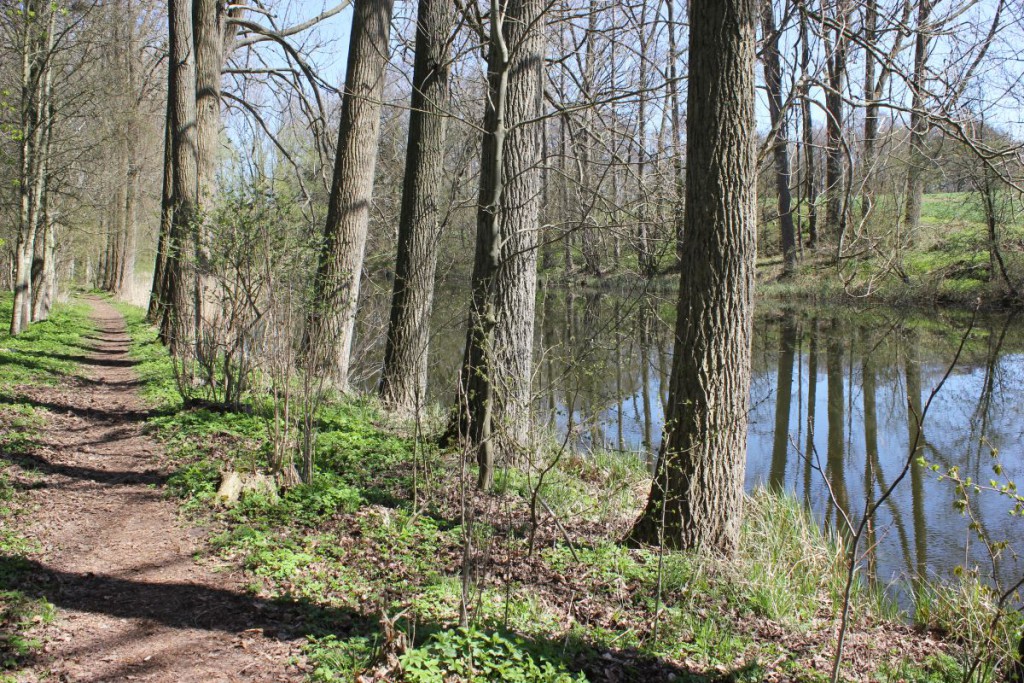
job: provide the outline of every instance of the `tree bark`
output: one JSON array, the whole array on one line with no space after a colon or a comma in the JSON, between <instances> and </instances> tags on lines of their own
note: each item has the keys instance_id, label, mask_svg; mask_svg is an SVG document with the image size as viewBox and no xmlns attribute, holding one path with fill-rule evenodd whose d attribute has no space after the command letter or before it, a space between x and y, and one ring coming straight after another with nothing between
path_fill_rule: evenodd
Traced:
<instances>
[{"instance_id":1,"label":"tree bark","mask_svg":"<svg viewBox=\"0 0 1024 683\"><path fill-rule=\"evenodd\" d=\"M485 110L473 282L473 293L461 379L465 396L459 399L459 433L478 449L479 488L491 487L497 450L508 456L526 443L530 422L530 392L540 198L541 125L544 61L543 0L508 0L492 7L488 68L488 96Z\"/></svg>"},{"instance_id":2,"label":"tree bark","mask_svg":"<svg viewBox=\"0 0 1024 683\"><path fill-rule=\"evenodd\" d=\"M907 239L912 241L919 227L924 190L923 172L927 163L925 140L928 129L928 123L924 107L924 97L927 77L926 73L929 44L929 25L932 0L919 0L916 34L914 68L911 84L912 102L911 106L909 140L910 155L906 183L905 230Z\"/></svg>"},{"instance_id":3,"label":"tree bark","mask_svg":"<svg viewBox=\"0 0 1024 683\"><path fill-rule=\"evenodd\" d=\"M314 287L314 305L307 319L305 351L310 369L330 374L339 390L347 390L350 356L368 225L379 139L381 107L388 51L393 0L361 0L355 3L334 171L324 235Z\"/></svg>"},{"instance_id":4,"label":"tree bark","mask_svg":"<svg viewBox=\"0 0 1024 683\"><path fill-rule=\"evenodd\" d=\"M826 123L826 227L830 238L840 243L846 228L845 194L846 190L846 154L844 135L844 107L843 96L846 80L848 39L842 29L835 29L834 43L826 30L825 48L828 86L825 93ZM837 22L844 26L848 23L849 12L842 0L834 18Z\"/></svg>"},{"instance_id":5,"label":"tree bark","mask_svg":"<svg viewBox=\"0 0 1024 683\"><path fill-rule=\"evenodd\" d=\"M817 245L817 188L814 155L813 122L813 112L809 89L810 65L810 48L806 12L801 8L800 17L801 70L802 76L800 90L802 129L804 198L807 202L808 216L808 230L807 247L814 250Z\"/></svg>"},{"instance_id":6,"label":"tree bark","mask_svg":"<svg viewBox=\"0 0 1024 683\"><path fill-rule=\"evenodd\" d=\"M775 134L773 144L780 239L780 244L783 255L783 274L787 276L794 273L796 266L796 251L795 230L791 207L789 146L788 127L783 109L782 88L782 70L779 47L779 33L776 29L772 0L764 0L762 7L762 29L764 37L763 55L765 78L769 107L770 121Z\"/></svg>"},{"instance_id":7,"label":"tree bark","mask_svg":"<svg viewBox=\"0 0 1024 683\"><path fill-rule=\"evenodd\" d=\"M192 14L189 0L169 0L171 79L170 91L173 98L172 150L173 154L173 198L170 246L167 256L167 289L169 312L164 329L164 339L174 353L182 351L189 342L195 329L195 323L191 316L195 312L189 305L192 281L195 276L195 224L198 207L197 133L195 54L192 35Z\"/></svg>"},{"instance_id":8,"label":"tree bark","mask_svg":"<svg viewBox=\"0 0 1024 683\"><path fill-rule=\"evenodd\" d=\"M690 11L690 78L688 87L686 209L681 283L677 313L674 359L667 410L666 434L647 506L631 532L631 540L676 548L700 547L730 552L737 544L743 496L756 238L755 208L754 89L755 31L758 7L754 0L693 0Z\"/></svg>"},{"instance_id":9,"label":"tree bark","mask_svg":"<svg viewBox=\"0 0 1024 683\"><path fill-rule=\"evenodd\" d=\"M400 413L418 411L423 405L427 384L430 315L432 308L438 241L440 237L439 214L439 197L444 174L446 116L449 103L449 68L448 39L454 24L454 3L450 0L420 0L418 10L412 96L395 274L390 319L379 391L385 405Z\"/></svg>"},{"instance_id":10,"label":"tree bark","mask_svg":"<svg viewBox=\"0 0 1024 683\"><path fill-rule=\"evenodd\" d=\"M172 83L173 62L169 62L167 104L165 118L165 130L160 219L157 250L150 299L146 319L160 327L167 313L167 305L169 301L167 290L167 269L173 209L173 107L175 98Z\"/></svg>"}]
</instances>

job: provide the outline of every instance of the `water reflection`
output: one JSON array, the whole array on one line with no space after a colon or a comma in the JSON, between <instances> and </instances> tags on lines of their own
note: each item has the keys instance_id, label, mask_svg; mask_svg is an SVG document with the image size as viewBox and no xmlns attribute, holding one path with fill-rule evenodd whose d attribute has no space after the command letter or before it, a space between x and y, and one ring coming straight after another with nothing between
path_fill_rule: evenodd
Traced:
<instances>
[{"instance_id":1,"label":"water reflection","mask_svg":"<svg viewBox=\"0 0 1024 683\"><path fill-rule=\"evenodd\" d=\"M864 542L866 572L884 582L921 576L948 575L956 565L989 563L984 547L968 531L969 520L956 511L954 488L918 461L920 456L944 469L954 465L976 481L990 481L997 456L1009 480L1024 479L1021 413L1024 408L1024 328L1006 315L980 318L945 386L934 398L925 423L920 422L925 403L953 360L968 322L968 316L916 315L887 310L848 311L832 310L760 310L755 324L747 474L747 488L764 485L791 492L806 502L825 523L840 528L853 521L893 483L909 458L912 466L893 494L882 504ZM671 300L596 292L547 291L537 311L535 377L537 419L578 448L622 450L624 457L645 457L659 448L671 360L673 312ZM433 400L450 401L464 334L460 315L465 302L441 295L442 309L435 315L430 390ZM991 538L1013 540L1022 535L1005 500L986 494L971 502L971 514ZM1014 560L1002 558L1004 576L1019 570Z\"/></svg>"}]
</instances>

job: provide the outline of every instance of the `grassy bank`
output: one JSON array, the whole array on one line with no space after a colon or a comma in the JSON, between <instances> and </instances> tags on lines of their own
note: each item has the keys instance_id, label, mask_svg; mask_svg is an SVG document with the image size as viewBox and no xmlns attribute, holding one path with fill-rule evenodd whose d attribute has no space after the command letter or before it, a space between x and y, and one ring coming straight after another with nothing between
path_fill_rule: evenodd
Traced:
<instances>
[{"instance_id":1,"label":"grassy bank","mask_svg":"<svg viewBox=\"0 0 1024 683\"><path fill-rule=\"evenodd\" d=\"M902 209L886 197L879 198L870 220L860 223L859 205L854 207L855 219L844 240L842 260L836 261L836 244L819 225L819 246L814 250L801 247L796 272L784 278L777 223L772 220L760 222L756 296L771 302L801 302L813 304L864 302L897 306L935 306L974 307L979 301L984 308L994 309L1018 305L1024 289L1024 220L1008 205L999 207L997 242L1006 270L1006 279L997 263L994 272L990 264L988 228L980 197L971 192L930 194L925 196L920 227L914 235L896 234ZM597 277L578 271L567 277L561 264L541 273L541 281L556 286L577 286L596 290L637 291L671 294L678 290L679 277L671 250L663 250L657 276L651 279L641 278L627 253L620 265ZM818 219L822 220L825 207L819 207ZM802 216L805 242L807 217ZM769 214L775 209L766 206L764 213Z\"/></svg>"},{"instance_id":2,"label":"grassy bank","mask_svg":"<svg viewBox=\"0 0 1024 683\"><path fill-rule=\"evenodd\" d=\"M230 560L246 568L251 594L273 600L293 616L295 632L305 638L303 664L311 680L496 681L825 680L834 646L844 567L842 543L819 528L799 503L785 496L761 492L748 498L740 552L729 560L697 554L628 549L618 543L639 510L650 482L642 465L611 454L580 457L542 448L532 466L503 470L493 496L472 492L473 475L457 452L439 452L405 425L392 423L368 398L331 402L320 412L316 479L275 496L252 493L227 510L213 504L222 469L260 470L271 448L265 419L256 410L233 414L205 409L182 410L173 388L172 367L138 309L124 307L147 397L163 410L149 422L177 469L166 486L195 525L205 529L210 561ZM934 587L926 624L912 625L879 590L857 583L844 677L856 680L961 680L970 635L960 616L965 590ZM540 486L537 472L558 459ZM983 600L971 605L984 614Z\"/></svg>"},{"instance_id":3,"label":"grassy bank","mask_svg":"<svg viewBox=\"0 0 1024 683\"><path fill-rule=\"evenodd\" d=\"M7 293L0 295L0 463L0 575L0 683L21 681L18 672L42 646L37 630L52 619L53 606L43 599L33 597L31 566L27 559L39 549L22 530L24 516L32 510L26 508L23 492L35 485L30 467L12 467L34 447L36 436L47 415L46 409L35 405L26 393L34 386L56 384L74 373L78 366L73 357L81 354L83 338L94 329L88 319L88 308L81 305L58 304L54 307L50 320L35 324L16 338L11 338L7 331L12 309L12 296Z\"/></svg>"},{"instance_id":4,"label":"grassy bank","mask_svg":"<svg viewBox=\"0 0 1024 683\"><path fill-rule=\"evenodd\" d=\"M997 221L997 242L1006 270L1006 279L997 263L994 271L990 263L988 228L980 197L973 192L928 194L924 198L920 228L915 234L896 236L894 227L899 223L900 208L884 198L880 199L872 218L862 225L856 221L844 242L843 258L837 265L834 246L825 239L818 251L803 250L801 265L792 277L779 279L782 273L781 257L767 249L768 254L758 262L758 295L771 299L827 301L864 300L895 305L938 305L972 306L979 302L985 307L996 308L1019 303L1014 291L1024 285L1024 224L1010 206L1000 206ZM777 228L773 223L761 228L763 242L772 246L777 240Z\"/></svg>"}]
</instances>

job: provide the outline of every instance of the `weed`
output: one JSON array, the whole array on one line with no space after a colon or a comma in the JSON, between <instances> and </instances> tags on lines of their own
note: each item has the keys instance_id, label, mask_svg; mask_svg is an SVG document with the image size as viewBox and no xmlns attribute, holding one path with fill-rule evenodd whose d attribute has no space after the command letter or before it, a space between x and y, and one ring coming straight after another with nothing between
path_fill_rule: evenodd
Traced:
<instances>
[{"instance_id":1,"label":"weed","mask_svg":"<svg viewBox=\"0 0 1024 683\"><path fill-rule=\"evenodd\" d=\"M534 683L564 683L585 682L586 678L581 674L572 674L562 663L534 653L524 639L479 631L471 628L459 628L436 633L424 645L407 651L401 658L403 677L409 683L444 683L449 680L457 680L469 683L489 683L493 681L518 681Z\"/></svg>"}]
</instances>

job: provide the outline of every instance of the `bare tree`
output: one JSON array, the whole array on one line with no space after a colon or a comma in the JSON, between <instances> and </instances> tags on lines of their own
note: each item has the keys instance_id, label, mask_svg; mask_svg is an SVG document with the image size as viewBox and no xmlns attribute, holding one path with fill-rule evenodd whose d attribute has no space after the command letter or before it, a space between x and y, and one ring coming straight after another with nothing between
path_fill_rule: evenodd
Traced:
<instances>
[{"instance_id":1,"label":"bare tree","mask_svg":"<svg viewBox=\"0 0 1024 683\"><path fill-rule=\"evenodd\" d=\"M794 224L791 207L789 146L788 129L782 94L782 70L779 46L780 31L776 29L772 0L765 0L762 4L761 19L764 42L762 47L766 89L768 97L770 119L774 135L773 148L781 248L783 253L784 275L792 275L796 266L796 241Z\"/></svg>"},{"instance_id":2,"label":"bare tree","mask_svg":"<svg viewBox=\"0 0 1024 683\"><path fill-rule=\"evenodd\" d=\"M314 286L315 303L307 319L306 339L307 355L325 358L319 370L330 373L339 389L347 389L350 355L366 240L378 147L381 105L388 51L393 0L368 0L356 4L352 22L346 79L332 185L322 247Z\"/></svg>"},{"instance_id":3,"label":"bare tree","mask_svg":"<svg viewBox=\"0 0 1024 683\"><path fill-rule=\"evenodd\" d=\"M385 404L399 412L407 413L420 408L426 394L429 335L440 226L439 198L444 174L447 108L449 103L450 38L455 17L453 0L419 0L410 117L395 275L390 318L380 383L380 395Z\"/></svg>"},{"instance_id":4,"label":"bare tree","mask_svg":"<svg viewBox=\"0 0 1024 683\"><path fill-rule=\"evenodd\" d=\"M687 125L687 193L681 285L677 310L676 339L664 441L648 503L631 533L632 540L678 547L703 547L730 551L737 543L743 492L756 235L755 219L754 80L755 34L758 12L755 0L695 0L690 6L690 71Z\"/></svg>"},{"instance_id":5,"label":"bare tree","mask_svg":"<svg viewBox=\"0 0 1024 683\"><path fill-rule=\"evenodd\" d=\"M478 449L479 488L491 487L498 448L509 452L525 443L529 428L533 330L536 286L536 253L540 199L540 117L542 113L544 53L542 0L508 0L494 3L491 10L488 62L488 96L485 110L472 301L460 384L466 396L459 399L459 433Z\"/></svg>"}]
</instances>

